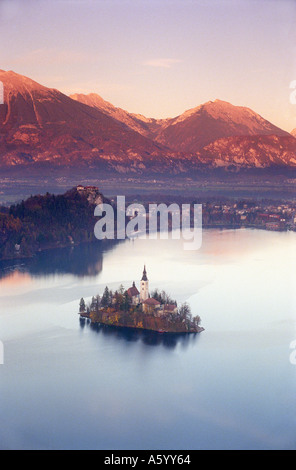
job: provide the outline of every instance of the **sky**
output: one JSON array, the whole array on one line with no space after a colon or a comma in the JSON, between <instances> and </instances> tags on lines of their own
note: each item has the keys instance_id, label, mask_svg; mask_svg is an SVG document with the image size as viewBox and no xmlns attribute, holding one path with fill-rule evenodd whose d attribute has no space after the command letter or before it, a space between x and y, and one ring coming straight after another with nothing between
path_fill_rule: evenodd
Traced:
<instances>
[{"instance_id":1,"label":"sky","mask_svg":"<svg viewBox=\"0 0 296 470\"><path fill-rule=\"evenodd\" d=\"M289 86L296 78L296 0L0 0L0 69L11 70L29 77L46 86L58 89L66 94L95 92L114 105L131 112L157 118L174 117L209 100L221 99L236 105L247 106L278 126L288 131L296 128L296 105L289 100L293 91Z\"/></svg>"}]
</instances>

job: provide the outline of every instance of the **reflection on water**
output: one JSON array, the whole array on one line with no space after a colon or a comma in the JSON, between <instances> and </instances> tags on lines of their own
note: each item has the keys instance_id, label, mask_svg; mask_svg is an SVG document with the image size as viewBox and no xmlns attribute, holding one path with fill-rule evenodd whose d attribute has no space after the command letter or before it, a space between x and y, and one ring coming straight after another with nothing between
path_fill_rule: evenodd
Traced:
<instances>
[{"instance_id":1,"label":"reflection on water","mask_svg":"<svg viewBox=\"0 0 296 470\"><path fill-rule=\"evenodd\" d=\"M193 252L184 251L182 240L128 241L121 243L99 243L40 253L33 259L1 263L2 275L0 282L0 337L5 349L5 364L0 366L0 447L14 449L276 449L295 449L296 422L295 401L296 380L295 367L289 361L291 341L296 338L296 271L296 233L276 233L254 230L210 231L203 232L203 244L200 250ZM135 280L138 286L144 263L146 263L150 289L162 288L180 302L188 301L194 314L200 315L205 332L194 335L168 335L145 331L93 325L88 321L79 319L77 311L80 298L90 299L94 294L101 294L106 284L113 289L122 283L126 289Z\"/></svg>"},{"instance_id":2,"label":"reflection on water","mask_svg":"<svg viewBox=\"0 0 296 470\"><path fill-rule=\"evenodd\" d=\"M103 240L92 243L69 247L47 250L37 253L32 259L8 260L0 261L0 278L5 277L14 271L23 272L29 272L32 276L58 274L72 274L79 277L90 276L95 276L101 272L103 268L103 253L113 250L119 242L112 240Z\"/></svg>"},{"instance_id":3,"label":"reflection on water","mask_svg":"<svg viewBox=\"0 0 296 470\"><path fill-rule=\"evenodd\" d=\"M3 269L0 273L1 285L1 289L12 288L14 287L18 289L24 286L28 286L32 283L32 279L31 275L18 265L14 265L13 267L9 267L9 269Z\"/></svg>"},{"instance_id":4,"label":"reflection on water","mask_svg":"<svg viewBox=\"0 0 296 470\"><path fill-rule=\"evenodd\" d=\"M174 349L177 345L184 349L190 345L193 345L197 340L200 334L188 334L184 333L174 334L163 334L156 332L146 330L125 328L95 324L91 323L89 319L80 318L80 329L89 328L96 333L114 339L121 340L132 343L135 343L139 341L148 346L163 346L169 349Z\"/></svg>"}]
</instances>

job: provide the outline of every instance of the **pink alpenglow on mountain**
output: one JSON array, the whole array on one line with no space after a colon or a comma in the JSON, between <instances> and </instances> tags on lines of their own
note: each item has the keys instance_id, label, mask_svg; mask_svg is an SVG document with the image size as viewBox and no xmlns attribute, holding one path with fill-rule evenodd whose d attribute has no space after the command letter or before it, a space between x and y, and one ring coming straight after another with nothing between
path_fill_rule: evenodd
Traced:
<instances>
[{"instance_id":1,"label":"pink alpenglow on mountain","mask_svg":"<svg viewBox=\"0 0 296 470\"><path fill-rule=\"evenodd\" d=\"M4 86L4 103L0 107L0 168L67 168L70 172L80 168L93 169L114 174L167 175L190 174L208 169L229 167L242 168L296 167L296 147L295 130L290 134L274 125L249 108L238 106L219 100L211 101L191 109L174 118L162 119L154 119L130 113L113 105L94 93L88 95L76 94L69 97L55 89L47 88L28 78L11 71L7 72L0 70L0 80Z\"/></svg>"}]
</instances>

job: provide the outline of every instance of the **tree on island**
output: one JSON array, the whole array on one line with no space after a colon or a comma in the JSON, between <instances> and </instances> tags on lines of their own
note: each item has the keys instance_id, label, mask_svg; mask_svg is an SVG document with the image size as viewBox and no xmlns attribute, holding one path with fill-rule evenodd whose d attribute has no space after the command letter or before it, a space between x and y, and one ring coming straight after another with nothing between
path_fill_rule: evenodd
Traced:
<instances>
[{"instance_id":1,"label":"tree on island","mask_svg":"<svg viewBox=\"0 0 296 470\"><path fill-rule=\"evenodd\" d=\"M93 296L92 299L90 306L90 310L93 311L98 311L98 310L100 306L100 297L98 294L97 296Z\"/></svg>"},{"instance_id":2,"label":"tree on island","mask_svg":"<svg viewBox=\"0 0 296 470\"><path fill-rule=\"evenodd\" d=\"M118 291L117 289L114 294L114 306L120 310L123 311L128 311L131 306L131 300L129 296L127 291L125 290L124 289L123 285L121 284Z\"/></svg>"},{"instance_id":3,"label":"tree on island","mask_svg":"<svg viewBox=\"0 0 296 470\"><path fill-rule=\"evenodd\" d=\"M121 284L119 287L119 293L122 295L124 295L125 290L123 285Z\"/></svg>"},{"instance_id":4,"label":"tree on island","mask_svg":"<svg viewBox=\"0 0 296 470\"><path fill-rule=\"evenodd\" d=\"M194 317L193 318L192 320L196 328L197 327L198 327L201 321L201 319L199 315L198 315Z\"/></svg>"},{"instance_id":5,"label":"tree on island","mask_svg":"<svg viewBox=\"0 0 296 470\"><path fill-rule=\"evenodd\" d=\"M124 305L124 310L127 311L129 310L132 304L131 298L129 296L127 291L125 291L124 294L124 300L123 307Z\"/></svg>"},{"instance_id":6,"label":"tree on island","mask_svg":"<svg viewBox=\"0 0 296 470\"><path fill-rule=\"evenodd\" d=\"M124 302L123 294L116 290L114 293L114 306L119 309L121 310Z\"/></svg>"},{"instance_id":7,"label":"tree on island","mask_svg":"<svg viewBox=\"0 0 296 470\"><path fill-rule=\"evenodd\" d=\"M79 309L80 313L84 313L86 309L85 302L83 298L81 298L79 306L81 308Z\"/></svg>"},{"instance_id":8,"label":"tree on island","mask_svg":"<svg viewBox=\"0 0 296 470\"><path fill-rule=\"evenodd\" d=\"M200 316L196 315L198 316L193 317L191 311L191 309L188 303L186 302L182 304L178 310L178 314L181 320L187 323L189 325L188 326L193 324L195 326L193 327L198 327L199 324L201 320Z\"/></svg>"},{"instance_id":9,"label":"tree on island","mask_svg":"<svg viewBox=\"0 0 296 470\"><path fill-rule=\"evenodd\" d=\"M161 294L158 289L153 289L155 290L151 292L151 297L160 302L161 303L162 303L162 299Z\"/></svg>"},{"instance_id":10,"label":"tree on island","mask_svg":"<svg viewBox=\"0 0 296 470\"><path fill-rule=\"evenodd\" d=\"M102 307L107 307L111 304L112 298L112 294L108 287L109 286L106 286L103 294L101 299L101 303Z\"/></svg>"},{"instance_id":11,"label":"tree on island","mask_svg":"<svg viewBox=\"0 0 296 470\"><path fill-rule=\"evenodd\" d=\"M151 293L151 297L158 301L163 305L164 304L172 304L177 305L177 302L171 298L169 294L168 294L163 290L160 292L157 288Z\"/></svg>"},{"instance_id":12,"label":"tree on island","mask_svg":"<svg viewBox=\"0 0 296 470\"><path fill-rule=\"evenodd\" d=\"M179 315L182 319L191 321L192 319L191 309L188 303L186 302L182 304L178 310L178 313Z\"/></svg>"},{"instance_id":13,"label":"tree on island","mask_svg":"<svg viewBox=\"0 0 296 470\"><path fill-rule=\"evenodd\" d=\"M97 295L96 298L96 306L97 310L100 308L101 304L101 299L100 295Z\"/></svg>"}]
</instances>

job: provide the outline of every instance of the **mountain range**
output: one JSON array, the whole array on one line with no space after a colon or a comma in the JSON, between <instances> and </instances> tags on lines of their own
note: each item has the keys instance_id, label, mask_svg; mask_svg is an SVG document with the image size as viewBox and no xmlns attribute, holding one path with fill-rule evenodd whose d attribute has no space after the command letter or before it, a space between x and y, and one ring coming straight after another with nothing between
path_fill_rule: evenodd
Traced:
<instances>
[{"instance_id":1,"label":"mountain range","mask_svg":"<svg viewBox=\"0 0 296 470\"><path fill-rule=\"evenodd\" d=\"M140 174L144 175L171 174L192 174L217 168L235 171L254 168L296 168L296 129L290 134L271 123L249 108L234 105L220 100L210 101L189 110L174 118L162 119L147 118L141 115L133 114L114 106L96 94L76 94L68 96L55 89L45 87L31 79L11 71L0 70L0 79L4 87L4 104L0 104L0 169L9 169L43 171L45 169L58 168L70 171L76 169L96 170L114 174Z\"/></svg>"}]
</instances>

